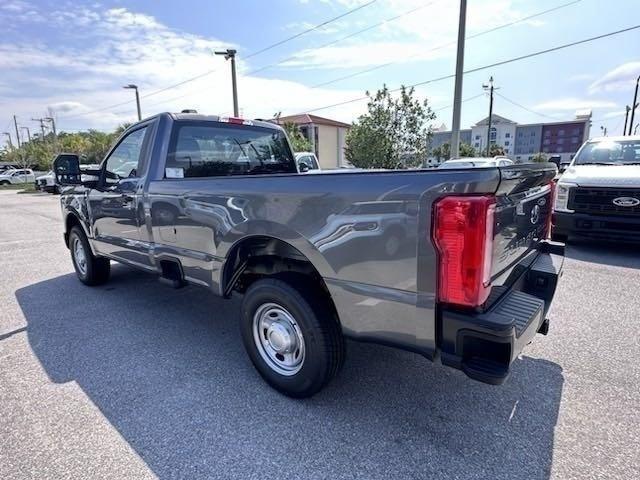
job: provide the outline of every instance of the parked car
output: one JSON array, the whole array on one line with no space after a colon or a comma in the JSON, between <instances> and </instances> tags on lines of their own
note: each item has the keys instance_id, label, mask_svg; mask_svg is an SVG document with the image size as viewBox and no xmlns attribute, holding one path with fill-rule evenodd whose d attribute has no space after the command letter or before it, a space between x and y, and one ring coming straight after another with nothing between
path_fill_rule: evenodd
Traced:
<instances>
[{"instance_id":1,"label":"parked car","mask_svg":"<svg viewBox=\"0 0 640 480\"><path fill-rule=\"evenodd\" d=\"M571 237L601 239L613 239L621 241L640 241L640 136L597 137L588 141L579 149L570 165L558 180L554 211L553 232L554 238L564 241Z\"/></svg>"},{"instance_id":2,"label":"parked car","mask_svg":"<svg viewBox=\"0 0 640 480\"><path fill-rule=\"evenodd\" d=\"M442 169L474 168L489 168L513 165L515 163L507 157L497 156L492 158L484 157L471 157L459 158L448 160L438 166L437 168Z\"/></svg>"},{"instance_id":3,"label":"parked car","mask_svg":"<svg viewBox=\"0 0 640 480\"><path fill-rule=\"evenodd\" d=\"M2 163L1 165L0 163L0 175L1 175L9 171L18 169L19 167L16 165L6 163Z\"/></svg>"},{"instance_id":4,"label":"parked car","mask_svg":"<svg viewBox=\"0 0 640 480\"><path fill-rule=\"evenodd\" d=\"M6 171L0 174L0 185L21 184L34 183L35 177L33 170L29 169L18 169Z\"/></svg>"},{"instance_id":5,"label":"parked car","mask_svg":"<svg viewBox=\"0 0 640 480\"><path fill-rule=\"evenodd\" d=\"M61 188L64 235L78 279L86 285L100 285L109 279L111 259L160 276L162 282L177 288L188 284L199 285L224 298L241 294L240 331L248 355L261 376L278 391L294 397L308 397L323 388L344 364L345 337L399 347L463 371L468 377L494 385L505 381L512 363L537 332L546 334L549 323L547 315L563 265L564 245L548 241L555 167L551 163L450 171L438 170L363 171L346 169L301 176L283 128L268 122L192 114L161 114L129 127L107 155L95 180L83 182L77 158L56 159L54 169ZM402 227L401 240L392 245L380 240ZM371 238L350 232L376 232Z\"/></svg>"},{"instance_id":6,"label":"parked car","mask_svg":"<svg viewBox=\"0 0 640 480\"><path fill-rule=\"evenodd\" d=\"M58 193L58 188L55 180L55 176L53 170L52 170L43 175L36 177L35 182L35 186L37 190L41 190L50 193Z\"/></svg>"},{"instance_id":7,"label":"parked car","mask_svg":"<svg viewBox=\"0 0 640 480\"><path fill-rule=\"evenodd\" d=\"M321 169L320 165L316 156L313 152L299 152L295 153L295 157L298 168L298 170L302 173L313 170L320 171Z\"/></svg>"}]
</instances>

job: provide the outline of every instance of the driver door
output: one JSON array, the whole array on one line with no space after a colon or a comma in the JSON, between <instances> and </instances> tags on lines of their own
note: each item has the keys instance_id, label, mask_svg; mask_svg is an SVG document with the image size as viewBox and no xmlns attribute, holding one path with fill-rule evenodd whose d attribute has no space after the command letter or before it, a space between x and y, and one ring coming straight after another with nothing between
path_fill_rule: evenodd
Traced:
<instances>
[{"instance_id":1,"label":"driver door","mask_svg":"<svg viewBox=\"0 0 640 480\"><path fill-rule=\"evenodd\" d=\"M147 244L140 241L139 228L144 222L144 216L139 214L142 200L140 170L145 149L148 126L144 126L127 134L110 153L103 163L100 181L97 188L90 190L89 197L93 234L96 241L96 249L101 253L141 266L149 265Z\"/></svg>"}]
</instances>

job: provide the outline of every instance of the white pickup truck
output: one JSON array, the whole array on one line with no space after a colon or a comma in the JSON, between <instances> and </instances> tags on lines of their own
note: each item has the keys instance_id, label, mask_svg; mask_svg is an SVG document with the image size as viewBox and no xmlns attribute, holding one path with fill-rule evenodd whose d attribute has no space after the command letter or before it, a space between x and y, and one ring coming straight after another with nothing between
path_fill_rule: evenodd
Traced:
<instances>
[{"instance_id":1,"label":"white pickup truck","mask_svg":"<svg viewBox=\"0 0 640 480\"><path fill-rule=\"evenodd\" d=\"M577 237L597 239L612 239L620 241L635 242L640 241L640 136L622 136L620 137L602 137L589 140L580 148L572 162L560 178L557 185L553 219L553 239L565 241L570 237Z\"/></svg>"},{"instance_id":2,"label":"white pickup truck","mask_svg":"<svg viewBox=\"0 0 640 480\"><path fill-rule=\"evenodd\" d=\"M35 177L34 172L30 169L17 169L5 171L0 174L0 185L9 185L13 184L18 185L32 183L35 181Z\"/></svg>"}]
</instances>

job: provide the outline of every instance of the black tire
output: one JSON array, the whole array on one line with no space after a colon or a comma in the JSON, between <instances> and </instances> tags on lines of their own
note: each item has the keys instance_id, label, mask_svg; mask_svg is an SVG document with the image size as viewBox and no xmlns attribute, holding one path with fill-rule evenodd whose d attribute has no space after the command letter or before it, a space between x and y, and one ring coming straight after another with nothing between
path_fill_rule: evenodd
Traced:
<instances>
[{"instance_id":1,"label":"black tire","mask_svg":"<svg viewBox=\"0 0 640 480\"><path fill-rule=\"evenodd\" d=\"M108 281L110 274L110 263L109 259L102 257L97 257L92 254L88 241L82 229L78 226L74 226L71 230L69 236L69 247L71 254L73 266L80 281L86 285L91 286L101 285ZM76 246L77 242L80 244L84 253L84 260L79 254L79 250Z\"/></svg>"},{"instance_id":2,"label":"black tire","mask_svg":"<svg viewBox=\"0 0 640 480\"><path fill-rule=\"evenodd\" d=\"M263 378L274 388L285 395L296 398L310 397L322 389L337 373L344 362L345 352L345 344L341 329L332 306L325 298L304 285L304 281L295 283L295 288L288 283L279 279L261 279L252 284L245 294L242 305L241 320L241 332L245 348L253 364ZM268 330L259 328L260 322L253 317L262 318L259 313L271 305L281 308L294 319L295 328L302 335L302 360L298 371L291 371L285 374L277 371L277 360L269 359L268 348L257 345L261 334L264 345L269 344Z\"/></svg>"},{"instance_id":3,"label":"black tire","mask_svg":"<svg viewBox=\"0 0 640 480\"><path fill-rule=\"evenodd\" d=\"M0 185L10 185L10 182L5 180L1 181L0 180Z\"/></svg>"}]
</instances>

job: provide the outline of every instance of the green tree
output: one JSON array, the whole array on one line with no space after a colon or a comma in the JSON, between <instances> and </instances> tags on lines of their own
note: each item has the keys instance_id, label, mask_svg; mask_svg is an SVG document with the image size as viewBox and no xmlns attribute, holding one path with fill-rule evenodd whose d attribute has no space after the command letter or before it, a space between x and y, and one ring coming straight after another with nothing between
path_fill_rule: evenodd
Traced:
<instances>
[{"instance_id":1,"label":"green tree","mask_svg":"<svg viewBox=\"0 0 640 480\"><path fill-rule=\"evenodd\" d=\"M434 148L431 153L438 161L442 162L450 159L451 155L450 150L450 143L444 143L438 147ZM459 148L459 157L474 157L478 155L475 149L469 144L461 142Z\"/></svg>"},{"instance_id":2,"label":"green tree","mask_svg":"<svg viewBox=\"0 0 640 480\"><path fill-rule=\"evenodd\" d=\"M501 155L505 155L505 152L503 147L499 145L495 144L491 144L490 148L489 149L489 157L492 157Z\"/></svg>"},{"instance_id":3,"label":"green tree","mask_svg":"<svg viewBox=\"0 0 640 480\"><path fill-rule=\"evenodd\" d=\"M312 147L310 142L302 133L298 125L292 122L285 122L283 126L288 138L292 148L294 152L305 152L311 151Z\"/></svg>"},{"instance_id":4,"label":"green tree","mask_svg":"<svg viewBox=\"0 0 640 480\"><path fill-rule=\"evenodd\" d=\"M398 98L393 98L386 85L372 96L369 92L365 92L369 98L367 114L360 116L350 129L346 137L345 159L357 168L384 168L413 167L421 165L426 158L431 134L428 123L436 117L426 99L422 101L414 98L414 89L402 86Z\"/></svg>"},{"instance_id":5,"label":"green tree","mask_svg":"<svg viewBox=\"0 0 640 480\"><path fill-rule=\"evenodd\" d=\"M544 153L540 152L533 156L531 161L533 162L540 163L545 163L549 161L547 157Z\"/></svg>"}]
</instances>

